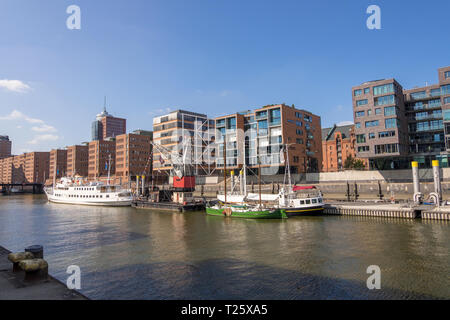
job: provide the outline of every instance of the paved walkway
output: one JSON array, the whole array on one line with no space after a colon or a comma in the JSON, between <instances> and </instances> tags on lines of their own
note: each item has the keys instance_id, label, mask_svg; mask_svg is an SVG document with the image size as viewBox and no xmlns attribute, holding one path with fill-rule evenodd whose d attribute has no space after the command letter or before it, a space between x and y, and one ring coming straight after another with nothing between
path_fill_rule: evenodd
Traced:
<instances>
[{"instance_id":1,"label":"paved walkway","mask_svg":"<svg viewBox=\"0 0 450 320\"><path fill-rule=\"evenodd\" d=\"M36 282L31 284L23 282L23 273L12 273L12 263L7 258L9 251L0 246L0 300L85 300L86 298L75 291L70 290L63 284L57 280L49 276L48 280Z\"/></svg>"}]
</instances>

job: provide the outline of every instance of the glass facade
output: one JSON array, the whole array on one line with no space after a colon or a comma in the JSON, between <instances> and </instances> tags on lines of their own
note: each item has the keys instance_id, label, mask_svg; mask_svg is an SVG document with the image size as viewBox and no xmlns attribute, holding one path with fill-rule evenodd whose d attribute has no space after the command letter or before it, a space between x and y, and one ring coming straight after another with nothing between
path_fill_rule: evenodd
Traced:
<instances>
[{"instance_id":1,"label":"glass facade","mask_svg":"<svg viewBox=\"0 0 450 320\"><path fill-rule=\"evenodd\" d=\"M392 106L393 107L385 107L384 110L384 115L387 116L396 115L396 107Z\"/></svg>"},{"instance_id":2,"label":"glass facade","mask_svg":"<svg viewBox=\"0 0 450 320\"><path fill-rule=\"evenodd\" d=\"M358 100L356 103L357 106L367 105L368 104L368 100L366 99L362 99L364 100Z\"/></svg>"},{"instance_id":3,"label":"glass facade","mask_svg":"<svg viewBox=\"0 0 450 320\"><path fill-rule=\"evenodd\" d=\"M391 82L391 84L389 84L378 86L373 87L373 93L374 95L378 95L390 93L394 92L394 86Z\"/></svg>"},{"instance_id":4,"label":"glass facade","mask_svg":"<svg viewBox=\"0 0 450 320\"><path fill-rule=\"evenodd\" d=\"M389 119L385 119L385 128L396 128L397 126L397 119L395 118L391 118Z\"/></svg>"},{"instance_id":5,"label":"glass facade","mask_svg":"<svg viewBox=\"0 0 450 320\"><path fill-rule=\"evenodd\" d=\"M387 96L383 96L375 98L375 105L378 106L391 104L395 104L395 96L393 95L389 95Z\"/></svg>"}]
</instances>

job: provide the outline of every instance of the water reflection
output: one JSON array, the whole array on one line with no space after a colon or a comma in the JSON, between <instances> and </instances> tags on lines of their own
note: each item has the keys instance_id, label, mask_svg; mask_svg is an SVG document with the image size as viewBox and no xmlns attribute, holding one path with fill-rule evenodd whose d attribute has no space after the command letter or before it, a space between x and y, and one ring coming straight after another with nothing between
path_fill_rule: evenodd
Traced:
<instances>
[{"instance_id":1,"label":"water reflection","mask_svg":"<svg viewBox=\"0 0 450 320\"><path fill-rule=\"evenodd\" d=\"M22 250L25 246L38 243L44 245L46 257L50 263L50 273L65 281L67 265L75 264L82 268L82 292L91 298L108 299L237 299L378 298L450 298L448 273L450 245L450 229L447 223L402 219L357 217L297 217L282 221L268 220L245 220L208 216L201 212L181 214L121 208L103 208L49 204L42 196L22 196L18 197L0 197L0 244L12 250ZM380 265L382 272L382 291L368 291L365 284L367 278L366 267L373 264Z\"/></svg>"}]
</instances>

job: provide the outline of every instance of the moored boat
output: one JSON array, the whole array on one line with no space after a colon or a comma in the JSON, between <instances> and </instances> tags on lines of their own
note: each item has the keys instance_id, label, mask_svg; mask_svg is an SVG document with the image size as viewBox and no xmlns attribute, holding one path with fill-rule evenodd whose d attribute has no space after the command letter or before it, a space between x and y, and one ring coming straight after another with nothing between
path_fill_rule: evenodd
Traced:
<instances>
[{"instance_id":1,"label":"moored boat","mask_svg":"<svg viewBox=\"0 0 450 320\"><path fill-rule=\"evenodd\" d=\"M217 205L206 207L206 213L209 215L217 216L238 218L255 219L282 219L287 217L285 213L278 209L270 208L261 208L257 206L252 207L248 206L237 206L225 205L217 204Z\"/></svg>"},{"instance_id":2,"label":"moored boat","mask_svg":"<svg viewBox=\"0 0 450 320\"><path fill-rule=\"evenodd\" d=\"M54 187L45 188L44 190L49 201L54 203L78 205L103 206L131 206L133 198L130 190L124 189L120 186L116 185L105 185L101 183L92 182L88 184L82 184L80 180L76 180L69 178L62 178L60 183L59 183Z\"/></svg>"}]
</instances>

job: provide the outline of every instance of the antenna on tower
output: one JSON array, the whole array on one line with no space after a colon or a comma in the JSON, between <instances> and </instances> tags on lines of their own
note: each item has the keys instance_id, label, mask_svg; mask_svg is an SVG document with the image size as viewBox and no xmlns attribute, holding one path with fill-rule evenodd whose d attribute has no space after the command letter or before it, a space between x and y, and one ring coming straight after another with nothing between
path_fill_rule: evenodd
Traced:
<instances>
[{"instance_id":1,"label":"antenna on tower","mask_svg":"<svg viewBox=\"0 0 450 320\"><path fill-rule=\"evenodd\" d=\"M104 96L104 110L106 113L106 96Z\"/></svg>"}]
</instances>

